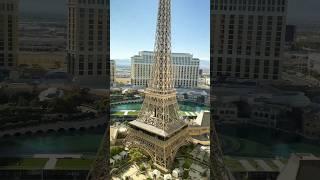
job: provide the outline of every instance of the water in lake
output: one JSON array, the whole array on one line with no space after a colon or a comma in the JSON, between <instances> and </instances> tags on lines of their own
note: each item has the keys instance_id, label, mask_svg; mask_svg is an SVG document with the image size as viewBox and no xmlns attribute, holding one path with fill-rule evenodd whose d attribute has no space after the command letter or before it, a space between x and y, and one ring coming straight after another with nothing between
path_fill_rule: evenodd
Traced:
<instances>
[{"instance_id":1,"label":"water in lake","mask_svg":"<svg viewBox=\"0 0 320 180\"><path fill-rule=\"evenodd\" d=\"M189 111L198 112L202 110L206 110L210 109L206 106L188 102L183 102L185 103L179 103L179 107L181 111ZM128 110L140 110L142 104L140 103L130 103L132 104L127 104L115 105L111 107L112 112L113 111Z\"/></svg>"},{"instance_id":2,"label":"water in lake","mask_svg":"<svg viewBox=\"0 0 320 180\"><path fill-rule=\"evenodd\" d=\"M79 131L52 133L48 133L39 135L25 136L4 138L0 139L0 152L1 156L20 155L30 155L39 153L42 154L51 154L56 153L60 154L64 153L89 154L95 154L99 146L103 136L103 129L98 129L94 130L84 131Z\"/></svg>"},{"instance_id":3,"label":"water in lake","mask_svg":"<svg viewBox=\"0 0 320 180\"><path fill-rule=\"evenodd\" d=\"M225 126L218 126L217 129L220 136L224 152L226 155L239 156L264 157L284 156L287 157L292 153L296 152L303 153L313 153L316 155L320 155L320 147L319 142L311 142L295 135L283 134L270 129L251 126L223 125ZM104 128L92 130L52 133L36 135L4 138L0 139L0 156L32 155L38 153L63 153L90 154L94 155L99 147L104 132ZM117 110L123 110L128 109L135 110L139 110L142 104L124 104L112 107ZM180 107L183 111L199 111L208 107L198 106L186 103L188 104L181 104Z\"/></svg>"}]
</instances>

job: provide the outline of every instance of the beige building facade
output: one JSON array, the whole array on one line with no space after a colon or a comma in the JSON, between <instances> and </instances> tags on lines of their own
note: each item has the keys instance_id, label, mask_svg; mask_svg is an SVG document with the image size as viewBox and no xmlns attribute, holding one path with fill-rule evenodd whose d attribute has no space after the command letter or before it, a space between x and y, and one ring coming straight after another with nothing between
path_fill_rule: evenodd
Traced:
<instances>
[{"instance_id":1,"label":"beige building facade","mask_svg":"<svg viewBox=\"0 0 320 180\"><path fill-rule=\"evenodd\" d=\"M18 66L28 65L30 67L40 67L47 70L56 69L65 70L65 53L57 52L52 53L44 52L20 52L18 56Z\"/></svg>"},{"instance_id":2,"label":"beige building facade","mask_svg":"<svg viewBox=\"0 0 320 180\"><path fill-rule=\"evenodd\" d=\"M281 77L282 61L285 42L287 4L287 0L240 0L236 1L218 0L213 0L211 35L212 33L211 57L214 77L229 77L238 79L263 80L279 80Z\"/></svg>"},{"instance_id":3,"label":"beige building facade","mask_svg":"<svg viewBox=\"0 0 320 180\"><path fill-rule=\"evenodd\" d=\"M68 19L67 54L67 71L74 76L76 82L80 84L91 86L107 86L107 76L109 76L109 24L109 10L107 0L69 0L68 7Z\"/></svg>"},{"instance_id":4,"label":"beige building facade","mask_svg":"<svg viewBox=\"0 0 320 180\"><path fill-rule=\"evenodd\" d=\"M200 59L194 58L192 54L184 53L172 53L172 61L175 85L175 87L188 88L193 88L198 86L199 71L199 67ZM141 51L138 55L131 57L131 81L132 85L137 86L146 87L148 82L151 77L153 60L154 53L150 51Z\"/></svg>"}]
</instances>

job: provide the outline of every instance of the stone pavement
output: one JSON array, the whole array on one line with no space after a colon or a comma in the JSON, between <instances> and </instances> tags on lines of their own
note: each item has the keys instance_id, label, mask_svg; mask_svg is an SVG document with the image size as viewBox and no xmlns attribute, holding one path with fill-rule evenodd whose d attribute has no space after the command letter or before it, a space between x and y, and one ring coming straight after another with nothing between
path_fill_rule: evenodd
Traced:
<instances>
[{"instance_id":1,"label":"stone pavement","mask_svg":"<svg viewBox=\"0 0 320 180\"><path fill-rule=\"evenodd\" d=\"M258 160L254 160L258 163L258 165L264 169L266 171L273 171L273 170L269 165L265 163L266 162L260 159L256 159Z\"/></svg>"}]
</instances>

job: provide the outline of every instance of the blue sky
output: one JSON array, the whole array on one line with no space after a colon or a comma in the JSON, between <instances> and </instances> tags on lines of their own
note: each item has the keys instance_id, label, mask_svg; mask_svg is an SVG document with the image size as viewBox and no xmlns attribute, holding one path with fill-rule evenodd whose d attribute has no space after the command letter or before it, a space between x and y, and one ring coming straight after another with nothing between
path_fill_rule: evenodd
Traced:
<instances>
[{"instance_id":1,"label":"blue sky","mask_svg":"<svg viewBox=\"0 0 320 180\"><path fill-rule=\"evenodd\" d=\"M140 51L145 50L153 50L155 35L158 0L111 0L111 16L110 43L111 59L128 59L135 55ZM194 57L199 58L202 60L209 60L210 54L210 0L172 0L172 52L181 52L192 53Z\"/></svg>"}]
</instances>

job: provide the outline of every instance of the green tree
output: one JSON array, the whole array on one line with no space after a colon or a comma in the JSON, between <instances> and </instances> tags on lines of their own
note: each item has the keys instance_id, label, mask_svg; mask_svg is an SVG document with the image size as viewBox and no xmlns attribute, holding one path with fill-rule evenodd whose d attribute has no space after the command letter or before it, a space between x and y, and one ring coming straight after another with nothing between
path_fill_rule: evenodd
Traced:
<instances>
[{"instance_id":1,"label":"green tree","mask_svg":"<svg viewBox=\"0 0 320 180\"><path fill-rule=\"evenodd\" d=\"M74 93L70 93L61 98L56 98L50 101L48 105L52 112L57 113L72 113L77 112L77 107L82 104L84 100L83 95L80 94L82 93L76 92Z\"/></svg>"},{"instance_id":2,"label":"green tree","mask_svg":"<svg viewBox=\"0 0 320 180\"><path fill-rule=\"evenodd\" d=\"M183 168L188 169L189 169L192 163L193 162L189 159L186 159L183 165Z\"/></svg>"},{"instance_id":3,"label":"green tree","mask_svg":"<svg viewBox=\"0 0 320 180\"><path fill-rule=\"evenodd\" d=\"M139 167L140 171L142 171L142 172L146 170L146 169L144 165L145 164L140 164Z\"/></svg>"},{"instance_id":4,"label":"green tree","mask_svg":"<svg viewBox=\"0 0 320 180\"><path fill-rule=\"evenodd\" d=\"M110 151L111 156L113 156L117 154L118 154L124 150L124 148L117 146L113 147L112 147Z\"/></svg>"},{"instance_id":5,"label":"green tree","mask_svg":"<svg viewBox=\"0 0 320 180\"><path fill-rule=\"evenodd\" d=\"M105 112L106 110L107 105L110 103L109 98L105 97L100 101L98 101L96 106L98 111L101 112Z\"/></svg>"},{"instance_id":6,"label":"green tree","mask_svg":"<svg viewBox=\"0 0 320 180\"><path fill-rule=\"evenodd\" d=\"M133 162L140 162L143 158L144 157L143 153L141 153L138 149L134 148L132 149L130 149L129 153L130 157L130 161Z\"/></svg>"},{"instance_id":7,"label":"green tree","mask_svg":"<svg viewBox=\"0 0 320 180\"><path fill-rule=\"evenodd\" d=\"M189 171L185 170L183 173L183 179L188 179L189 177Z\"/></svg>"}]
</instances>

